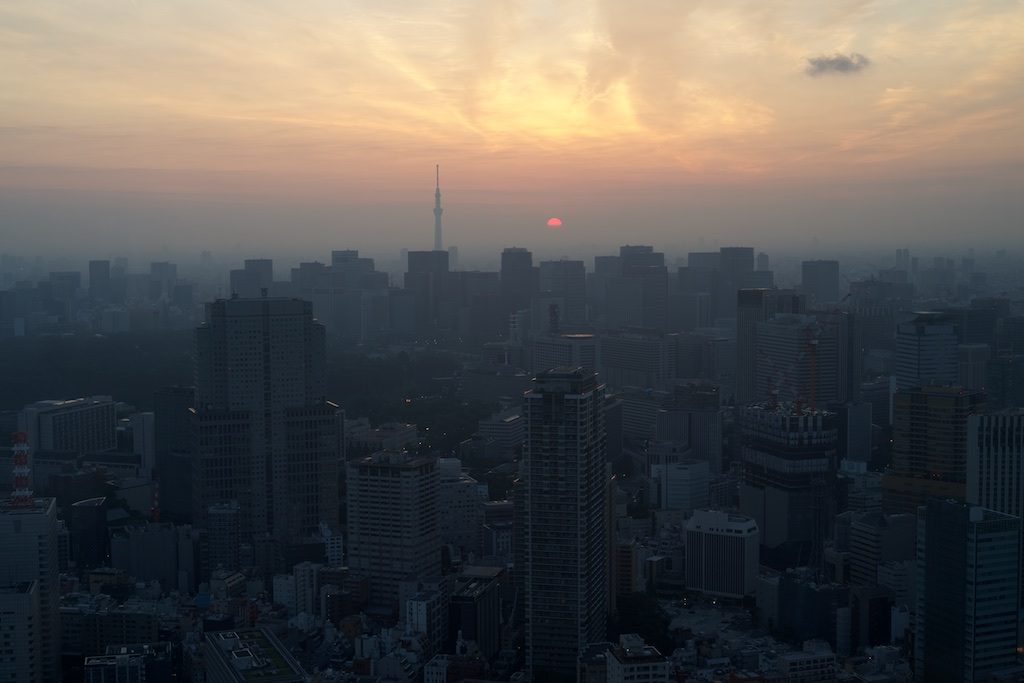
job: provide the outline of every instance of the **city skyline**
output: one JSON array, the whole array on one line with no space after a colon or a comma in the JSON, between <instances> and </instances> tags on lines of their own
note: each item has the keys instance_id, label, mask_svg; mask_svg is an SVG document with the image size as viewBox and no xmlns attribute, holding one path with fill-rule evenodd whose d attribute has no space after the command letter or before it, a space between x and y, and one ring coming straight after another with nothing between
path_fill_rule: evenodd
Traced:
<instances>
[{"instance_id":1,"label":"city skyline","mask_svg":"<svg viewBox=\"0 0 1024 683\"><path fill-rule=\"evenodd\" d=\"M534 3L341 5L318 2L262 4L258 11L239 3L83 2L11 6L1 11L0 55L16 67L3 76L0 121L6 160L0 168L0 197L9 208L0 229L22 245L41 245L72 234L97 244L181 245L190 243L323 244L340 237L363 249L378 243L430 243L429 171L436 162L446 166L446 239L450 244L496 244L509 230L562 246L615 244L624 230L640 231L645 241L715 239L742 241L767 233L792 244L811 232L834 246L864 237L909 242L962 242L966 231L1009 245L1018 241L1024 131L1019 120L1024 9L1013 1L981 4L853 2L823 8L798 1L763 5L677 3L626 8L581 0L550 9ZM547 230L549 216L564 218L563 230Z\"/></svg>"},{"instance_id":2,"label":"city skyline","mask_svg":"<svg viewBox=\"0 0 1024 683\"><path fill-rule=\"evenodd\" d=\"M81 683L118 680L300 683L616 683L1024 681L1024 35L1024 0L766 0L486 0L40 0L0 7L0 281L0 462L0 681Z\"/></svg>"},{"instance_id":3,"label":"city skyline","mask_svg":"<svg viewBox=\"0 0 1024 683\"><path fill-rule=\"evenodd\" d=\"M795 254L737 246L688 253L683 266L652 245L626 244L593 260L547 260L520 246L500 251L501 270L458 270L459 251L409 249L401 286L358 249L337 249L292 268L264 255L234 269L206 255L198 269L164 259L132 273L125 259L88 261L87 269L50 271L7 254L0 262L0 345L9 361L0 400L0 423L17 432L7 476L0 476L0 543L16 560L0 574L0 609L11 622L0 641L0 675L47 682L59 656L63 681L94 680L112 670L205 672L210 681L286 673L289 681L340 670L342 681L366 671L403 681L476 680L717 680L726 674L845 680L838 671L887 680L1019 680L1020 538L1019 418L1024 394L1024 312L1017 259L1005 254L926 257L900 247L875 271L845 257L783 265ZM676 641L679 629L697 632L710 623L725 627L706 641ZM316 648L283 646L305 636Z\"/></svg>"}]
</instances>

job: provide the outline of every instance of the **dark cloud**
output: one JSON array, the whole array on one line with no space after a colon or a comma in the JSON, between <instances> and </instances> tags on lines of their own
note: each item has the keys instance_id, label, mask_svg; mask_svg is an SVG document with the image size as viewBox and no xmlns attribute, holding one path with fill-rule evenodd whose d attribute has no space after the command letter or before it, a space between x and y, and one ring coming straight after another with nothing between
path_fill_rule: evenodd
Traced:
<instances>
[{"instance_id":1,"label":"dark cloud","mask_svg":"<svg viewBox=\"0 0 1024 683\"><path fill-rule=\"evenodd\" d=\"M832 55L823 55L807 59L806 73L813 77L832 74L850 74L859 72L868 67L871 62L865 55L858 53L851 53L847 55L837 53Z\"/></svg>"}]
</instances>

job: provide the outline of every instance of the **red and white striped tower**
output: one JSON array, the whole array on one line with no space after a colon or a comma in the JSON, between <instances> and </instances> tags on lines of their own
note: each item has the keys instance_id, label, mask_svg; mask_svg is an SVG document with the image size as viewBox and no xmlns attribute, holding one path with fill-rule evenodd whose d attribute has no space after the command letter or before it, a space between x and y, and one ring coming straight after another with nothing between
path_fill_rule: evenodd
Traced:
<instances>
[{"instance_id":1,"label":"red and white striped tower","mask_svg":"<svg viewBox=\"0 0 1024 683\"><path fill-rule=\"evenodd\" d=\"M13 490L10 497L12 507L28 508L33 506L33 493L31 489L31 465L30 456L31 452L26 433L22 432L17 432L12 435L13 471Z\"/></svg>"}]
</instances>

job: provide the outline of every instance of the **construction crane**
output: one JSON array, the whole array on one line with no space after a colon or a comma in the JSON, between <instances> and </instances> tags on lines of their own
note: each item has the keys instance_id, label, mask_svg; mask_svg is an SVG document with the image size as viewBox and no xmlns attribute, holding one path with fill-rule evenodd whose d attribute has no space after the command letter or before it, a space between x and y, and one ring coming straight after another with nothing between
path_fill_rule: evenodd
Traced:
<instances>
[{"instance_id":1,"label":"construction crane","mask_svg":"<svg viewBox=\"0 0 1024 683\"><path fill-rule=\"evenodd\" d=\"M820 326L816 323L813 325L808 325L805 329L805 351L809 358L808 381L809 385L807 389L806 396L808 400L808 404L812 411L817 409L817 365L818 347L820 332Z\"/></svg>"}]
</instances>

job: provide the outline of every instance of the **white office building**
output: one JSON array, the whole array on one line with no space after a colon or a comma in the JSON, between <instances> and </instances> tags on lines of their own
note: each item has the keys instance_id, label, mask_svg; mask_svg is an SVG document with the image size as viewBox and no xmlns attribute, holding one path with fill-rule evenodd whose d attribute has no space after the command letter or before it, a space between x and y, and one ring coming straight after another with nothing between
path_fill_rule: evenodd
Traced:
<instances>
[{"instance_id":1,"label":"white office building","mask_svg":"<svg viewBox=\"0 0 1024 683\"><path fill-rule=\"evenodd\" d=\"M696 510L687 523L686 532L686 588L710 595L738 599L754 593L758 571L760 534L755 519L722 511L706 510Z\"/></svg>"},{"instance_id":2,"label":"white office building","mask_svg":"<svg viewBox=\"0 0 1024 683\"><path fill-rule=\"evenodd\" d=\"M68 400L44 400L25 406L19 416L19 430L26 433L28 443L34 451L68 451L82 453L107 451L117 448L115 403L110 396L92 396Z\"/></svg>"}]
</instances>

